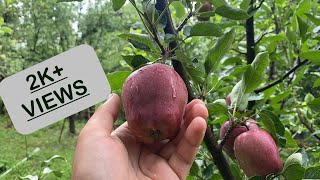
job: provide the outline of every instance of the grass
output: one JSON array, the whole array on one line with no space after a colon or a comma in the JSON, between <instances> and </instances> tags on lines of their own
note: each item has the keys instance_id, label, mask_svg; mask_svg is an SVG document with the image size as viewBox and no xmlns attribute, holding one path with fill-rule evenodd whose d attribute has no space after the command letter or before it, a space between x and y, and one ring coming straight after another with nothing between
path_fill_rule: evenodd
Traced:
<instances>
[{"instance_id":1,"label":"grass","mask_svg":"<svg viewBox=\"0 0 320 180\"><path fill-rule=\"evenodd\" d=\"M61 142L58 141L61 128L63 121L60 121L43 129L28 135L21 135L13 127L7 128L8 121L8 117L4 116L0 116L0 176L8 169L14 167L19 162L26 157L26 147L27 147L27 153L31 154L34 149L39 148L41 150L29 158L29 159L13 169L13 170L1 179L15 180L28 175L36 175L40 176L44 168L41 168L41 163L45 160L50 159L52 156L57 155L64 157L66 161L59 159L55 159L49 163L51 170L64 171L60 179L68 179L71 177L72 161L76 144L77 136L71 135L68 131L68 122L66 122L64 131L62 135ZM86 122L83 121L76 121L76 128L78 134ZM59 179L52 172L42 179ZM1 162L6 165L1 167ZM27 146L26 146L25 139L27 142Z\"/></svg>"}]
</instances>

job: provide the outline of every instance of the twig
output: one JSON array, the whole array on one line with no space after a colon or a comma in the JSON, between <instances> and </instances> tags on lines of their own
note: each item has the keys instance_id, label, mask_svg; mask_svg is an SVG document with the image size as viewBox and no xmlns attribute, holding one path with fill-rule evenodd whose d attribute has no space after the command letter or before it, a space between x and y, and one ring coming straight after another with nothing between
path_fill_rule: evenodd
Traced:
<instances>
[{"instance_id":1,"label":"twig","mask_svg":"<svg viewBox=\"0 0 320 180\"><path fill-rule=\"evenodd\" d=\"M265 0L262 0L258 6L258 7L255 8L255 10L258 10L262 5Z\"/></svg>"},{"instance_id":2,"label":"twig","mask_svg":"<svg viewBox=\"0 0 320 180\"><path fill-rule=\"evenodd\" d=\"M147 15L144 14L144 17L148 23L150 27L152 35L153 35L153 38L160 48L162 53L162 55L165 55L166 54L166 50L165 49L161 43L159 39L157 31L152 24L152 23Z\"/></svg>"},{"instance_id":3,"label":"twig","mask_svg":"<svg viewBox=\"0 0 320 180\"><path fill-rule=\"evenodd\" d=\"M226 133L222 139L219 145L220 150L222 150L223 147L231 132L233 131L234 127L233 121L230 121L230 124Z\"/></svg>"},{"instance_id":4,"label":"twig","mask_svg":"<svg viewBox=\"0 0 320 180\"><path fill-rule=\"evenodd\" d=\"M242 52L234 48L230 49L240 54L245 55L247 53L243 52Z\"/></svg>"},{"instance_id":5,"label":"twig","mask_svg":"<svg viewBox=\"0 0 320 180\"><path fill-rule=\"evenodd\" d=\"M306 120L304 118L299 108L297 107L296 106L296 111L298 115L298 118L303 125L312 133L316 132L315 131L315 130L312 126L308 124ZM316 134L314 134L314 137L318 139L319 141L320 139L320 137Z\"/></svg>"},{"instance_id":6,"label":"twig","mask_svg":"<svg viewBox=\"0 0 320 180\"><path fill-rule=\"evenodd\" d=\"M61 141L62 134L64 130L66 119L64 119L64 121L60 131L58 142L60 143Z\"/></svg>"},{"instance_id":7,"label":"twig","mask_svg":"<svg viewBox=\"0 0 320 180\"><path fill-rule=\"evenodd\" d=\"M263 0L259 3L258 7L256 7L251 10L250 10L249 14L253 14L254 13L258 10L259 10L265 0ZM252 4L253 4L253 3L252 2Z\"/></svg>"},{"instance_id":8,"label":"twig","mask_svg":"<svg viewBox=\"0 0 320 180\"><path fill-rule=\"evenodd\" d=\"M181 31L186 24L187 24L188 20L192 17L194 13L191 12L193 11L189 12L188 16L184 19L184 21L180 24L176 30L176 32L177 32Z\"/></svg>"},{"instance_id":9,"label":"twig","mask_svg":"<svg viewBox=\"0 0 320 180\"><path fill-rule=\"evenodd\" d=\"M229 165L220 148L212 132L211 126L207 126L206 132L205 134L204 141L206 145L208 150L212 156L215 164L219 170L219 171L221 175L224 179L233 180L234 178L231 172ZM191 88L189 80L185 70L181 62L176 60L172 60L172 64L174 68L184 81L187 87L188 91L188 97L189 101L196 98ZM173 25L171 15L169 9L165 12L165 14L167 18L167 23L165 28L164 29L165 33L176 34L176 31ZM157 0L156 8L160 11L163 11L166 6L167 2L166 0ZM178 45L176 41L172 41L169 45L171 49L175 49L177 45Z\"/></svg>"},{"instance_id":10,"label":"twig","mask_svg":"<svg viewBox=\"0 0 320 180\"><path fill-rule=\"evenodd\" d=\"M269 33L271 32L264 32L255 43L256 46L263 38L263 37Z\"/></svg>"},{"instance_id":11,"label":"twig","mask_svg":"<svg viewBox=\"0 0 320 180\"><path fill-rule=\"evenodd\" d=\"M205 136L204 139L206 146L213 158L213 160L219 171L224 180L233 180L235 179L233 176L228 163L221 150L213 134L210 126L208 126L206 130Z\"/></svg>"},{"instance_id":12,"label":"twig","mask_svg":"<svg viewBox=\"0 0 320 180\"><path fill-rule=\"evenodd\" d=\"M285 79L292 73L294 72L300 67L304 65L309 62L309 60L306 60L302 61L288 71L287 73L277 80L273 82L272 83L258 89L253 92L258 93L259 93L264 91L280 83Z\"/></svg>"}]
</instances>

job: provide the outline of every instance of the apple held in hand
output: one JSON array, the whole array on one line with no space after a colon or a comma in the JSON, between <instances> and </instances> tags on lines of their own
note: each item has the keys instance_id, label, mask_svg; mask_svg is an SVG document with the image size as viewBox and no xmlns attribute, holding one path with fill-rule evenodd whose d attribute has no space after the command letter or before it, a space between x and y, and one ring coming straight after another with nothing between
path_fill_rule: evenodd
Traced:
<instances>
[{"instance_id":1,"label":"apple held in hand","mask_svg":"<svg viewBox=\"0 0 320 180\"><path fill-rule=\"evenodd\" d=\"M169 66L159 63L145 66L135 71L129 76L124 84L122 91L122 100L125 113L129 128L134 134L138 140L146 144L154 143L166 139L173 139L177 134L181 125L187 101L188 94L186 87L180 76Z\"/></svg>"},{"instance_id":2,"label":"apple held in hand","mask_svg":"<svg viewBox=\"0 0 320 180\"><path fill-rule=\"evenodd\" d=\"M238 125L238 126L234 128L228 136L223 147L226 152L230 157L235 158L234 153L234 143L236 138L241 134L247 131L248 131L247 126L251 131L251 129L255 129L259 128L255 120L251 119L248 119L246 122L246 127L242 125ZM224 137L228 130L230 125L230 121L226 121L222 126L220 130L220 140Z\"/></svg>"},{"instance_id":3,"label":"apple held in hand","mask_svg":"<svg viewBox=\"0 0 320 180\"><path fill-rule=\"evenodd\" d=\"M282 162L276 145L273 139L269 133L261 129L254 129L249 131L248 131L241 134L237 137L234 144L234 148L235 156L241 168L245 173L248 177L257 176L261 176L266 177L268 174L275 173L275 174L280 172L282 168Z\"/></svg>"}]
</instances>

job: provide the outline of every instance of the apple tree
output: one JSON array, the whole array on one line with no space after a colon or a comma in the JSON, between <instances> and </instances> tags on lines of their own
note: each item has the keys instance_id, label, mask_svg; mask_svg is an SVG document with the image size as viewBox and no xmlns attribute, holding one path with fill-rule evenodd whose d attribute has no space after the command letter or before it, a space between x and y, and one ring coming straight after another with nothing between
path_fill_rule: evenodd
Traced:
<instances>
[{"instance_id":1,"label":"apple tree","mask_svg":"<svg viewBox=\"0 0 320 180\"><path fill-rule=\"evenodd\" d=\"M198 98L205 102L209 112L208 124L204 140L187 179L264 179L320 179L320 173L320 123L319 119L320 101L319 93L320 79L319 67L320 61L320 2L316 0L287 1L283 0L179 0L112 0L112 6L115 11L121 11L121 8L130 6L136 10L134 16L139 17L144 29L132 27L128 33L122 33L117 36L128 41L128 47L124 49L121 64L129 71L117 71L107 75L113 90L121 92L122 84L130 73L146 64L157 62L170 64L183 79L187 88L189 101ZM243 165L243 161L253 162L255 158L261 160L266 166L259 169L265 170L274 167L276 163L269 163L275 159L280 163L280 169L268 171L268 174L257 173L254 163ZM235 150L236 158L229 154L224 147L238 127L245 130L234 137L236 143L231 142L231 149ZM253 132L246 124L250 118L259 130ZM225 133L221 133L220 129L226 121L229 125L225 129ZM253 151L257 147L262 147L261 151ZM270 158L263 162L267 153ZM273 150L265 150L273 146Z\"/></svg>"}]
</instances>

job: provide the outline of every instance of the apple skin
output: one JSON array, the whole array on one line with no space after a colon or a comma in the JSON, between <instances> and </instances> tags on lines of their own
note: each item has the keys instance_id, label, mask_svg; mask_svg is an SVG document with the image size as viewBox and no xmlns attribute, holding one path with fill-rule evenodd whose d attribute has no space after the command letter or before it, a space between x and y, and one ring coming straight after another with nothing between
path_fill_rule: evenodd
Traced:
<instances>
[{"instance_id":1,"label":"apple skin","mask_svg":"<svg viewBox=\"0 0 320 180\"><path fill-rule=\"evenodd\" d=\"M253 129L243 133L238 136L235 141L234 146L235 155L240 167L248 177L256 176L260 176L265 177L269 174L273 173L278 174L282 169L282 162L275 142L269 133L261 129Z\"/></svg>"},{"instance_id":2,"label":"apple skin","mask_svg":"<svg viewBox=\"0 0 320 180\"><path fill-rule=\"evenodd\" d=\"M145 66L137 70L130 75L125 82L122 91L122 101L129 128L137 138L137 140L145 144L152 144L165 139L173 139L177 134L181 125L187 102L188 95L186 87L183 81L176 71L169 66L157 63L155 64Z\"/></svg>"},{"instance_id":3,"label":"apple skin","mask_svg":"<svg viewBox=\"0 0 320 180\"><path fill-rule=\"evenodd\" d=\"M199 8L198 13L209 12L213 10L213 7L211 3L210 2L206 2ZM210 17L205 17L197 16L197 19L200 21L209 21L210 19Z\"/></svg>"},{"instance_id":4,"label":"apple skin","mask_svg":"<svg viewBox=\"0 0 320 180\"><path fill-rule=\"evenodd\" d=\"M234 143L236 138L241 134L247 131L249 131L248 130L245 126L239 125L238 126L234 128L227 138L223 147L226 152L231 158L235 159L234 150ZM227 132L230 125L230 121L226 121L222 126L220 129L220 140L224 137ZM246 122L246 125L249 129L250 130L259 128L259 127L256 123L256 121L252 119L248 119Z\"/></svg>"}]
</instances>

